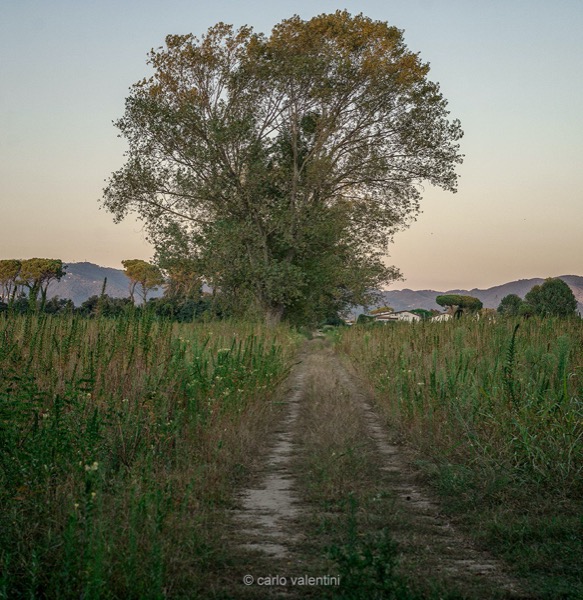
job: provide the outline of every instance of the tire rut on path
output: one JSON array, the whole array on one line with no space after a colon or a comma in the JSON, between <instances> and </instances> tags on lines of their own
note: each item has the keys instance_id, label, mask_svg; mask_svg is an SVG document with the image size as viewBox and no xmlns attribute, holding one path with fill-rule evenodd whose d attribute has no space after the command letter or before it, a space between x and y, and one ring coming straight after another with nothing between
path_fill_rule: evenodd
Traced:
<instances>
[{"instance_id":1,"label":"tire rut on path","mask_svg":"<svg viewBox=\"0 0 583 600\"><path fill-rule=\"evenodd\" d=\"M490 590L507 598L527 598L520 582L509 574L505 565L487 553L477 549L471 541L454 527L442 513L439 505L419 481L418 470L414 467L413 456L406 448L391 441L390 433L374 410L371 399L357 376L335 355L330 354L330 369L335 372L351 395L361 406L369 434L382 458L381 468L385 475L385 480L391 491L396 496L398 508L411 523L411 529L403 534L395 535L400 543L406 546L413 545L424 554L442 578L449 580L463 590L470 590L477 587Z\"/></svg>"},{"instance_id":2,"label":"tire rut on path","mask_svg":"<svg viewBox=\"0 0 583 600\"><path fill-rule=\"evenodd\" d=\"M273 444L257 484L242 491L240 495L240 509L235 512L235 520L240 526L244 537L243 548L256 551L277 559L290 559L290 545L297 537L293 532L293 522L298 520L300 511L291 464L294 450L293 435L293 428L298 416L300 401L304 393L305 377L301 361L293 370L286 383L290 390L286 396L287 412L275 433Z\"/></svg>"}]
</instances>

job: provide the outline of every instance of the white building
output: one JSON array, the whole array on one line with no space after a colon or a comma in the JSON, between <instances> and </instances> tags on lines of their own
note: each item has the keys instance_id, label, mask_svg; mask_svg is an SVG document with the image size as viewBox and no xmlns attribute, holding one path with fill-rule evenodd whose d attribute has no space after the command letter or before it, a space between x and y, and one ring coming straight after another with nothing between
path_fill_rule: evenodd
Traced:
<instances>
[{"instance_id":1,"label":"white building","mask_svg":"<svg viewBox=\"0 0 583 600\"><path fill-rule=\"evenodd\" d=\"M409 311L398 311L394 312L385 312L374 315L375 321L380 322L391 322L398 321L413 322L420 321L421 317L417 314Z\"/></svg>"}]
</instances>

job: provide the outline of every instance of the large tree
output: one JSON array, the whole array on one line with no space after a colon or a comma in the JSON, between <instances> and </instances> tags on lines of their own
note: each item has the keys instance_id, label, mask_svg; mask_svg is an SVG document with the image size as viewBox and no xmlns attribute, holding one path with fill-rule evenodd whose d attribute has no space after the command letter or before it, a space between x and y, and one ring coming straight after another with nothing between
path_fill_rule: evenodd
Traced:
<instances>
[{"instance_id":1,"label":"large tree","mask_svg":"<svg viewBox=\"0 0 583 600\"><path fill-rule=\"evenodd\" d=\"M525 295L525 301L531 308L533 313L542 317L549 316L557 316L566 317L575 315L577 308L577 301L572 291L566 282L558 278L548 278L540 285L536 285Z\"/></svg>"},{"instance_id":2,"label":"large tree","mask_svg":"<svg viewBox=\"0 0 583 600\"><path fill-rule=\"evenodd\" d=\"M461 160L458 142L462 134L459 121L449 121L447 106L437 84L427 80L429 67L405 47L402 31L385 23L339 11L305 21L296 16L279 23L268 36L218 23L199 40L193 35L168 35L165 47L149 53L154 75L134 85L126 102L126 113L116 124L129 145L126 164L110 177L102 202L120 220L132 210L142 217L155 247L166 254L174 246L197 262L197 270L213 288L243 307L255 306L272 322L284 316L305 321L320 319L353 303L366 303L371 290L400 276L397 269L384 265L383 258L394 232L408 224L418 211L421 185L427 183L455 192L457 178L454 168Z\"/></svg>"}]
</instances>

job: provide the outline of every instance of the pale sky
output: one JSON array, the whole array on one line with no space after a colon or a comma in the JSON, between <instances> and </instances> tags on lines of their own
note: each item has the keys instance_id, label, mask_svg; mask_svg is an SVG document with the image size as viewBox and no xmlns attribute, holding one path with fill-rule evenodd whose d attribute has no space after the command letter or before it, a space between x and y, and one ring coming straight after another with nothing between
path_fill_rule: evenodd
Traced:
<instances>
[{"instance_id":1,"label":"pale sky","mask_svg":"<svg viewBox=\"0 0 583 600\"><path fill-rule=\"evenodd\" d=\"M455 195L427 187L422 204L423 213L410 229L396 235L389 260L403 271L406 280L391 287L421 289L484 288L521 278L583 274L583 0L368 0L339 2L320 0L211 0L0 0L0 258L52 257L70 262L85 261L120 268L122 258L152 258L153 250L145 241L141 225L131 218L116 226L110 214L98 207L105 179L122 165L125 146L111 122L122 115L129 86L150 73L145 61L149 49L163 45L166 34L194 33L198 36L218 21L249 26L266 33L282 19L298 13L303 19L344 8L402 28L408 47L431 65L430 79L439 82L453 118L460 118L465 134L461 146L466 160L460 168L459 192Z\"/></svg>"}]
</instances>

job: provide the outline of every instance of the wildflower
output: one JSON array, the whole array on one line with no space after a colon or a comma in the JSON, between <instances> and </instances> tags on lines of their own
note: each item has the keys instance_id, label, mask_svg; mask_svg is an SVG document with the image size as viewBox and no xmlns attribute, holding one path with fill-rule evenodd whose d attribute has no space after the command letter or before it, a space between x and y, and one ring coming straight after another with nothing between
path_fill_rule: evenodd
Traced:
<instances>
[{"instance_id":1,"label":"wildflower","mask_svg":"<svg viewBox=\"0 0 583 600\"><path fill-rule=\"evenodd\" d=\"M91 498L94 499L96 495L96 492L91 492Z\"/></svg>"},{"instance_id":2,"label":"wildflower","mask_svg":"<svg viewBox=\"0 0 583 600\"><path fill-rule=\"evenodd\" d=\"M75 510L77 510L79 507L79 503L74 503L74 505L73 505Z\"/></svg>"},{"instance_id":3,"label":"wildflower","mask_svg":"<svg viewBox=\"0 0 583 600\"><path fill-rule=\"evenodd\" d=\"M86 464L85 466L85 470L86 472L97 471L98 469L99 463L96 461L90 465Z\"/></svg>"}]
</instances>

